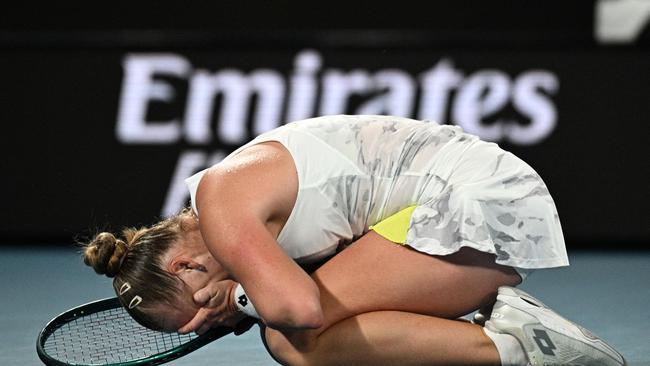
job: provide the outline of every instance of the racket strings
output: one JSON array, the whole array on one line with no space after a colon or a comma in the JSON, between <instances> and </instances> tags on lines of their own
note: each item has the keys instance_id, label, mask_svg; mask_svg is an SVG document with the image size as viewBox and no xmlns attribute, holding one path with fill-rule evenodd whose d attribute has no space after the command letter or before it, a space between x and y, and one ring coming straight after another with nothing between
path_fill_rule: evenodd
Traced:
<instances>
[{"instance_id":1,"label":"racket strings","mask_svg":"<svg viewBox=\"0 0 650 366\"><path fill-rule=\"evenodd\" d=\"M133 320L123 308L116 308L80 317L54 330L45 341L43 346L46 353L56 359L67 363L94 364L98 365L124 362L147 357L165 352L195 339L197 336L192 334L184 335L176 333L165 333L151 330L144 327Z\"/></svg>"}]
</instances>

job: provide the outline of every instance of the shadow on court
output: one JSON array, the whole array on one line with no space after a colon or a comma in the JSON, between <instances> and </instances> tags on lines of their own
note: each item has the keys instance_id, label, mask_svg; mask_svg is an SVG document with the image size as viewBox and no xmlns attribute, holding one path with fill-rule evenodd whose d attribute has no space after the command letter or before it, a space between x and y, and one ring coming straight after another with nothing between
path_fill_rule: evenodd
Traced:
<instances>
[{"instance_id":1,"label":"shadow on court","mask_svg":"<svg viewBox=\"0 0 650 366\"><path fill-rule=\"evenodd\" d=\"M589 329L609 342L623 354L630 365L650 365L650 313L647 309L650 299L650 252L591 252L578 251L570 253L571 268L550 270L533 273L522 287L563 315ZM40 365L35 349L35 343L38 332L55 315L79 304L114 295L108 278L96 275L82 263L80 255L73 249L34 247L5 247L0 248L0 288L2 295L0 302L0 365ZM274 365L273 361L267 354L259 340L258 329L255 327L240 337L228 336L176 361L169 365Z\"/></svg>"}]
</instances>

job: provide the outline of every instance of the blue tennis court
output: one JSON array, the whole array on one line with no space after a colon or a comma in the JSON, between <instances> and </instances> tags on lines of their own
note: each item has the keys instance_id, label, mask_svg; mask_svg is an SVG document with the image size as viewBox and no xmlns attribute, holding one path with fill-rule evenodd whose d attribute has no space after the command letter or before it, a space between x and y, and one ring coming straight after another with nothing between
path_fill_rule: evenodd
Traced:
<instances>
[{"instance_id":1,"label":"blue tennis court","mask_svg":"<svg viewBox=\"0 0 650 366\"><path fill-rule=\"evenodd\" d=\"M264 166L263 154L255 158L255 180L221 164L236 181L223 195L210 198L224 214L224 229L246 209L295 187L282 204L268 200L261 223L286 232L275 240L293 260L312 259L362 236L366 229L416 204L440 187L440 204L420 221L432 239L472 239L458 228L468 226L476 237L491 235L495 253L543 264L543 254L561 254L559 222L572 266L532 273L521 287L561 314L595 333L621 352L630 365L650 365L650 183L648 129L650 118L650 0L504 1L389 2L333 1L274 2L254 1L168 2L138 8L139 2L79 8L60 2L0 10L0 103L3 141L0 145L0 190L3 194L0 222L0 366L41 365L35 346L39 331L55 316L81 304L115 296L110 279L85 266L75 241L89 243L94 234L105 231L117 234L97 259L88 261L101 273L130 272L123 228L148 226L182 212L193 201L196 207L200 172L219 163L257 136L283 144L276 131L287 124L325 116L347 125L287 133L285 139L299 179L293 182L290 164ZM228 335L172 362L171 365L275 365L263 346L257 326L240 336ZM377 360L420 358L411 341L421 337L389 333L408 347L405 355L375 344L370 333L357 333L375 350L387 351ZM292 280L277 279L261 269L256 280L289 286L271 288L261 299L292 299ZM510 155L477 153L475 137L513 154L535 170L508 162ZM392 118L408 118L440 126L441 135L402 128ZM515 339L502 334L493 341L500 356L522 356ZM147 295L130 279L119 285L134 310ZM138 277L140 288L163 294L172 287L160 277ZM427 341L420 350L437 359L448 355L446 349L482 360L482 352L457 346L430 353ZM472 212L480 219L485 206L495 213L489 226L477 225L473 217L441 215L452 210ZM478 194L474 180L502 185L508 197ZM235 244L252 226L239 225L231 239L214 240L210 245ZM383 123L359 129L368 115L392 116ZM545 204L544 215L530 214L524 198ZM536 333L532 336L542 354L554 345ZM422 337L442 334L450 341L465 340L442 332L428 333L428 325L421 322ZM354 285L353 290L335 299L351 299L368 289ZM422 288L405 286L404 277L392 276L397 287L422 292ZM278 302L264 308L295 316ZM205 231L215 230L214 216L201 221ZM558 344L557 358L577 359ZM537 225L553 226L553 236L538 232ZM396 295L405 302L427 301L410 295ZM528 246L528 257L507 252ZM348 347L361 357L368 363L369 353ZM524 173L497 179L499 171ZM243 267L252 263L275 264L239 258ZM374 271L375 259L364 274L391 274ZM136 258L156 260L150 251ZM110 334L120 341L127 339L111 329ZM514 206L520 213L500 212ZM299 195L302 187L315 194Z\"/></svg>"},{"instance_id":2,"label":"blue tennis court","mask_svg":"<svg viewBox=\"0 0 650 366\"><path fill-rule=\"evenodd\" d=\"M650 313L647 309L650 299L648 280L650 276L650 252L602 252L576 251L570 254L571 268L534 273L523 287L560 313L586 327L605 339L622 352L630 365L650 365ZM15 246L0 248L0 289L3 295L1 303L0 332L0 365L40 365L35 349L35 342L38 333L48 320L71 307L100 298L114 296L109 278L95 275L82 261L77 251L71 248ZM247 333L239 337L227 336L169 364L171 365L274 365L274 361L268 356L259 339L258 328L254 327Z\"/></svg>"}]
</instances>

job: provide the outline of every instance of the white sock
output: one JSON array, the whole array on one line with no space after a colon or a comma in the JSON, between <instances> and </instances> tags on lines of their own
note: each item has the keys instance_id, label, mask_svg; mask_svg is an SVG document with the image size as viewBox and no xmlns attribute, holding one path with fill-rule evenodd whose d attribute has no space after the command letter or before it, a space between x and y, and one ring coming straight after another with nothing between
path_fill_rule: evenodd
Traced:
<instances>
[{"instance_id":1,"label":"white sock","mask_svg":"<svg viewBox=\"0 0 650 366\"><path fill-rule=\"evenodd\" d=\"M528 359L522 347L514 336L507 334L502 334L493 332L486 328L483 328L484 333L493 341L498 351L502 366L525 366L529 364Z\"/></svg>"}]
</instances>

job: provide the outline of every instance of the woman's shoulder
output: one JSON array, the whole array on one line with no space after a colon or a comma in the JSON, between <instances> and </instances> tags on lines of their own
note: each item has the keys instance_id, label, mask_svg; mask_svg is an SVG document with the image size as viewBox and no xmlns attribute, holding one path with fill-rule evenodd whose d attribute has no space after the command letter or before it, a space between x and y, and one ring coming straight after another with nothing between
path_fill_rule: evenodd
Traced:
<instances>
[{"instance_id":1,"label":"woman's shoulder","mask_svg":"<svg viewBox=\"0 0 650 366\"><path fill-rule=\"evenodd\" d=\"M209 169L214 174L221 174L230 176L235 178L242 174L265 174L272 173L266 170L272 168L283 170L284 169L290 169L293 162L292 156L286 147L281 143L277 141L263 141L252 145L247 146L236 153L230 155L222 161Z\"/></svg>"},{"instance_id":2,"label":"woman's shoulder","mask_svg":"<svg viewBox=\"0 0 650 366\"><path fill-rule=\"evenodd\" d=\"M206 171L197 187L196 200L199 211L203 206L218 207L224 210L245 209L253 210L263 216L281 215L285 211L290 212L295 202L298 186L297 172L291 154L278 142L264 142L249 147L213 166Z\"/></svg>"}]
</instances>

